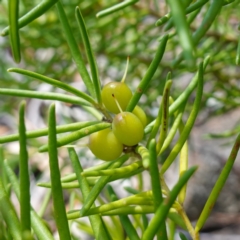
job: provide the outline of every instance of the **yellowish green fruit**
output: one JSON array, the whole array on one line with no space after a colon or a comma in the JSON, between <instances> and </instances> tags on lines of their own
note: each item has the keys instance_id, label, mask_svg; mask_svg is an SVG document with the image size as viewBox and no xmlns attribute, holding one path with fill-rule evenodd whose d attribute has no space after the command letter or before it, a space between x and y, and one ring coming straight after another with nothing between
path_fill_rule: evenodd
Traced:
<instances>
[{"instance_id":1,"label":"yellowish green fruit","mask_svg":"<svg viewBox=\"0 0 240 240\"><path fill-rule=\"evenodd\" d=\"M119 141L123 144L127 146L133 146L140 142L143 138L144 134L144 130L143 125L139 119L139 118L134 115L133 113L129 112L121 112L114 117L112 124L112 129L114 134Z\"/></svg>"},{"instance_id":2,"label":"yellowish green fruit","mask_svg":"<svg viewBox=\"0 0 240 240\"><path fill-rule=\"evenodd\" d=\"M144 129L147 124L147 118L145 113L142 108L137 105L132 112L133 114L137 116L143 125Z\"/></svg>"},{"instance_id":3,"label":"yellowish green fruit","mask_svg":"<svg viewBox=\"0 0 240 240\"><path fill-rule=\"evenodd\" d=\"M112 130L108 128L94 133L90 135L89 140L89 145L88 145L93 154L98 158L102 160L109 161L117 159L121 154L123 150L123 145L114 135Z\"/></svg>"},{"instance_id":4,"label":"yellowish green fruit","mask_svg":"<svg viewBox=\"0 0 240 240\"><path fill-rule=\"evenodd\" d=\"M128 104L132 96L132 93L129 87L123 82L110 82L103 87L101 94L103 103L107 109L109 111L116 114L120 112L120 110L117 105L116 102L117 99L117 101L119 104L122 110L125 111ZM115 97L116 100L113 99Z\"/></svg>"}]
</instances>

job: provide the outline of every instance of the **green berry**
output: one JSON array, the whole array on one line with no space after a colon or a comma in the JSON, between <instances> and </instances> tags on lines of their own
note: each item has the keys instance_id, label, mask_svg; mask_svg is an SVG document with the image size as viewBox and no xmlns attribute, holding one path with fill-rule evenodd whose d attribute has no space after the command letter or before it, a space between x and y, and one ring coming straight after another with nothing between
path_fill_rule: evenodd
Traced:
<instances>
[{"instance_id":1,"label":"green berry","mask_svg":"<svg viewBox=\"0 0 240 240\"><path fill-rule=\"evenodd\" d=\"M132 112L133 114L137 116L142 123L144 128L145 128L145 127L147 124L147 118L145 113L142 109L142 108L137 105Z\"/></svg>"},{"instance_id":2,"label":"green berry","mask_svg":"<svg viewBox=\"0 0 240 240\"><path fill-rule=\"evenodd\" d=\"M120 110L117 105L115 99L114 101L113 94L118 102L122 110L125 111L126 108L132 96L132 93L129 87L123 82L110 82L103 87L101 94L103 103L107 109L109 111L116 114L120 112Z\"/></svg>"},{"instance_id":3,"label":"green berry","mask_svg":"<svg viewBox=\"0 0 240 240\"><path fill-rule=\"evenodd\" d=\"M108 128L94 133L90 135L89 140L89 145L88 145L93 154L98 158L102 160L109 161L117 159L121 154L123 150L123 144L116 138L111 129Z\"/></svg>"},{"instance_id":4,"label":"green berry","mask_svg":"<svg viewBox=\"0 0 240 240\"><path fill-rule=\"evenodd\" d=\"M123 144L127 146L133 146L135 145L143 139L144 134L144 130L143 125L139 119L139 118L134 115L133 113L129 112L121 112L114 117L112 124L112 129L114 134L119 141Z\"/></svg>"}]
</instances>

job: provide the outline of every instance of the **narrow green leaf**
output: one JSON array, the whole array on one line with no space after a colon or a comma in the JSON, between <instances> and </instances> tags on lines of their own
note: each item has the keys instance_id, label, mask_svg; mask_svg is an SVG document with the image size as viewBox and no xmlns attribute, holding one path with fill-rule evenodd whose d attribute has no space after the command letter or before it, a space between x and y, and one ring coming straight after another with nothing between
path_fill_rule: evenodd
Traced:
<instances>
[{"instance_id":1,"label":"narrow green leaf","mask_svg":"<svg viewBox=\"0 0 240 240\"><path fill-rule=\"evenodd\" d=\"M90 67L91 71L91 74L95 91L97 100L100 105L102 103L101 96L101 84L99 78L96 60L95 59L91 46L87 31L84 20L83 18L80 10L79 7L76 7L75 14L83 41L85 48L86 53Z\"/></svg>"},{"instance_id":2,"label":"narrow green leaf","mask_svg":"<svg viewBox=\"0 0 240 240\"><path fill-rule=\"evenodd\" d=\"M191 5L192 0L182 0L180 1L182 6L183 6L183 11L185 15L186 13L186 9L189 5L190 3ZM168 22L164 27L164 31L167 31L171 29L173 25L173 21L172 20L174 19L170 19L170 21L168 21Z\"/></svg>"},{"instance_id":3,"label":"narrow green leaf","mask_svg":"<svg viewBox=\"0 0 240 240\"><path fill-rule=\"evenodd\" d=\"M169 236L168 240L174 240L175 238L176 226L175 222L174 222L170 219L168 219L168 238Z\"/></svg>"},{"instance_id":4,"label":"narrow green leaf","mask_svg":"<svg viewBox=\"0 0 240 240\"><path fill-rule=\"evenodd\" d=\"M160 26L167 22L171 17L170 11L169 13L168 13L159 19L157 21L155 24L156 26Z\"/></svg>"},{"instance_id":5,"label":"narrow green leaf","mask_svg":"<svg viewBox=\"0 0 240 240\"><path fill-rule=\"evenodd\" d=\"M199 0L195 2L188 7L186 9L186 14L190 13L200 8L202 8L202 6L206 4L206 3L210 1L208 0Z\"/></svg>"},{"instance_id":6,"label":"narrow green leaf","mask_svg":"<svg viewBox=\"0 0 240 240\"><path fill-rule=\"evenodd\" d=\"M50 240L54 240L53 236L48 227L42 218L40 218L38 214L33 210L31 212L31 224L35 234L36 234L37 238L37 239L42 240L46 240L46 239Z\"/></svg>"},{"instance_id":7,"label":"narrow green leaf","mask_svg":"<svg viewBox=\"0 0 240 240\"><path fill-rule=\"evenodd\" d=\"M179 176L180 176L187 170L188 166L188 141L186 141L183 146L180 153L179 162ZM183 205L186 195L187 185L185 185L180 192L178 198L179 203Z\"/></svg>"},{"instance_id":8,"label":"narrow green leaf","mask_svg":"<svg viewBox=\"0 0 240 240\"><path fill-rule=\"evenodd\" d=\"M240 65L240 37L239 37L237 50L236 59L236 65Z\"/></svg>"},{"instance_id":9,"label":"narrow green leaf","mask_svg":"<svg viewBox=\"0 0 240 240\"><path fill-rule=\"evenodd\" d=\"M183 146L180 152L179 161L179 176L180 176L187 170L188 166L188 141L186 141ZM187 185L185 185L181 190L178 197L178 202L182 205L183 205L186 195ZM184 124L182 120L181 119L179 126L179 133L181 134L184 128Z\"/></svg>"},{"instance_id":10,"label":"narrow green leaf","mask_svg":"<svg viewBox=\"0 0 240 240\"><path fill-rule=\"evenodd\" d=\"M150 222L147 228L142 237L142 240L149 240L153 239L160 226L161 226L166 219L167 216L170 209L178 195L178 194L181 189L188 181L195 171L196 171L197 167L193 167L188 170L182 175L177 183L167 197L158 208L157 211Z\"/></svg>"},{"instance_id":11,"label":"narrow green leaf","mask_svg":"<svg viewBox=\"0 0 240 240\"><path fill-rule=\"evenodd\" d=\"M43 221L34 210L35 209L31 209L31 224L34 231L34 232L39 240L47 240L45 239L53 240L53 237L51 233L47 227L46 222ZM9 180L12 186L12 188L18 199L19 201L20 197L20 189L19 185L18 180L15 174L5 159L4 164L4 168L8 175Z\"/></svg>"},{"instance_id":12,"label":"narrow green leaf","mask_svg":"<svg viewBox=\"0 0 240 240\"><path fill-rule=\"evenodd\" d=\"M229 175L237 156L240 146L240 134L239 134L231 151L230 155L215 184L211 192L198 220L195 229L196 232L199 232L205 223L212 210L219 195Z\"/></svg>"},{"instance_id":13,"label":"narrow green leaf","mask_svg":"<svg viewBox=\"0 0 240 240\"><path fill-rule=\"evenodd\" d=\"M8 230L14 240L20 240L22 239L21 234L21 226L15 210L9 198L6 193L3 185L1 179L0 180L0 207L1 213L5 222L8 227Z\"/></svg>"},{"instance_id":14,"label":"narrow green leaf","mask_svg":"<svg viewBox=\"0 0 240 240\"><path fill-rule=\"evenodd\" d=\"M193 35L193 41L196 46L204 35L205 37L205 34L211 26L213 23L218 14L221 10L224 0L213 0L209 8L205 14L201 24L197 29ZM182 54L179 54L177 58L173 61L173 67L175 67L181 62L182 58Z\"/></svg>"},{"instance_id":15,"label":"narrow green leaf","mask_svg":"<svg viewBox=\"0 0 240 240\"><path fill-rule=\"evenodd\" d=\"M56 127L56 132L58 133L62 133L74 131L79 130L86 127L99 123L101 123L98 121L90 121L86 122L78 122L70 124L62 125ZM47 136L48 134L48 128L44 128L44 129L29 131L26 132L26 138L37 138L43 136ZM0 144L6 143L9 142L18 141L19 139L19 134L11 134L13 135L9 135L1 137L0 138Z\"/></svg>"},{"instance_id":16,"label":"narrow green leaf","mask_svg":"<svg viewBox=\"0 0 240 240\"><path fill-rule=\"evenodd\" d=\"M190 13L200 8L210 0L199 0L195 2L186 8L185 13L186 14ZM163 17L158 20L157 21L155 25L158 26L160 26L165 23L171 18L171 14L169 13L167 13L167 14L163 16Z\"/></svg>"},{"instance_id":17,"label":"narrow green leaf","mask_svg":"<svg viewBox=\"0 0 240 240\"><path fill-rule=\"evenodd\" d=\"M19 143L20 147L19 158L20 159L19 164L20 172L19 176L20 180L20 212L21 224L22 236L25 230L26 232L27 230L31 231L31 227L30 210L31 209L30 204L30 181L28 165L28 154L27 149L26 132L24 116L25 110L25 102L20 103L19 116Z\"/></svg>"},{"instance_id":18,"label":"narrow green leaf","mask_svg":"<svg viewBox=\"0 0 240 240\"><path fill-rule=\"evenodd\" d=\"M43 14L57 2L59 0L44 0L40 3L30 11L27 13L22 17L18 20L18 27L19 29L25 26ZM1 35L4 36L8 35L9 31L9 27L5 27L7 28L3 29Z\"/></svg>"},{"instance_id":19,"label":"narrow green leaf","mask_svg":"<svg viewBox=\"0 0 240 240\"><path fill-rule=\"evenodd\" d=\"M198 76L198 85L196 97L194 102L193 109L190 114L190 115L182 132L178 140L168 157L165 161L161 169L161 174L164 174L165 172L176 158L181 149L188 137L193 126L200 108L201 101L203 89L203 64L201 63L199 67Z\"/></svg>"},{"instance_id":20,"label":"narrow green leaf","mask_svg":"<svg viewBox=\"0 0 240 240\"><path fill-rule=\"evenodd\" d=\"M193 35L193 40L196 45L200 40L203 37L210 27L215 19L217 15L220 11L222 7L224 0L213 0L208 10L205 14L203 20L201 24L197 29L195 33Z\"/></svg>"},{"instance_id":21,"label":"narrow green leaf","mask_svg":"<svg viewBox=\"0 0 240 240\"><path fill-rule=\"evenodd\" d=\"M199 80L199 70L195 75L190 83L184 91L174 102L170 107L169 111L169 115L171 115L176 111L179 109L180 105L182 105L188 98L197 85ZM203 70L204 72L210 60L210 56L208 56L204 59L203 64Z\"/></svg>"},{"instance_id":22,"label":"narrow green leaf","mask_svg":"<svg viewBox=\"0 0 240 240\"><path fill-rule=\"evenodd\" d=\"M61 1L58 1L56 5L57 7L59 17L62 27L64 33L70 49L71 53L72 56L77 66L79 72L88 90L92 97L95 97L95 93L93 84L86 67L79 49L76 41L74 37L72 29L71 29L69 24L68 19L63 8Z\"/></svg>"},{"instance_id":23,"label":"narrow green leaf","mask_svg":"<svg viewBox=\"0 0 240 240\"><path fill-rule=\"evenodd\" d=\"M69 85L58 80L53 79L37 73L30 71L18 68L12 68L8 69L8 72L13 72L28 76L34 78L38 79L42 81L50 84L57 87L62 89L75 95L85 100L90 103L94 106L96 106L96 103L93 98L88 95L85 93Z\"/></svg>"},{"instance_id":24,"label":"narrow green leaf","mask_svg":"<svg viewBox=\"0 0 240 240\"><path fill-rule=\"evenodd\" d=\"M52 104L49 109L48 124L49 129L49 133L48 137L49 137L48 143L49 149L49 158L50 174L52 186L53 205L54 209L54 215L59 235L61 240L71 240L71 237L69 229L68 222L66 215L65 206L61 184L60 177L60 173L58 161L57 143L56 136L56 127L55 110L55 106L56 105Z\"/></svg>"},{"instance_id":25,"label":"narrow green leaf","mask_svg":"<svg viewBox=\"0 0 240 240\"><path fill-rule=\"evenodd\" d=\"M51 189L48 189L46 192L44 197L41 203L41 206L37 213L39 217L43 217L44 214L49 204L51 198L52 192L51 194Z\"/></svg>"},{"instance_id":26,"label":"narrow green leaf","mask_svg":"<svg viewBox=\"0 0 240 240\"><path fill-rule=\"evenodd\" d=\"M78 97L71 96L65 95L67 94L62 94L51 92L42 92L25 90L21 90L4 88L0 88L0 95L5 95L21 97L34 98L48 100L53 100L60 101L73 104L81 105L92 106L92 105Z\"/></svg>"},{"instance_id":27,"label":"narrow green leaf","mask_svg":"<svg viewBox=\"0 0 240 240\"><path fill-rule=\"evenodd\" d=\"M223 5L224 6L225 6L234 2L236 1L234 0L224 0Z\"/></svg>"},{"instance_id":28,"label":"narrow green leaf","mask_svg":"<svg viewBox=\"0 0 240 240\"><path fill-rule=\"evenodd\" d=\"M140 240L140 239L135 228L131 222L127 215L123 216L119 215L119 217L123 227L125 230L130 240ZM111 200L114 201L118 200L117 196L113 189L110 185L108 185L107 188L110 195Z\"/></svg>"},{"instance_id":29,"label":"narrow green leaf","mask_svg":"<svg viewBox=\"0 0 240 240\"><path fill-rule=\"evenodd\" d=\"M173 139L182 120L182 117L184 109L185 106L179 109L179 113L178 113L170 130L167 136L159 153L160 156L169 146Z\"/></svg>"},{"instance_id":30,"label":"narrow green leaf","mask_svg":"<svg viewBox=\"0 0 240 240\"><path fill-rule=\"evenodd\" d=\"M172 211L172 212L170 211L168 215L168 218L172 220L170 221L172 221L178 226L185 230L187 230L187 228L183 220L180 216L176 211Z\"/></svg>"},{"instance_id":31,"label":"narrow green leaf","mask_svg":"<svg viewBox=\"0 0 240 240\"><path fill-rule=\"evenodd\" d=\"M15 62L18 63L21 61L20 44L20 39L18 25L19 6L19 1L17 0L10 0L12 1L8 1L9 9L9 14L10 38L12 51L14 59Z\"/></svg>"},{"instance_id":32,"label":"narrow green leaf","mask_svg":"<svg viewBox=\"0 0 240 240\"><path fill-rule=\"evenodd\" d=\"M160 177L158 167L157 157L156 148L156 143L155 139L152 139L149 145L149 157L150 161L149 162L149 171L151 179L152 191L153 195L154 205L155 210L157 210L157 209L162 202L163 200L161 186L160 181Z\"/></svg>"},{"instance_id":33,"label":"narrow green leaf","mask_svg":"<svg viewBox=\"0 0 240 240\"><path fill-rule=\"evenodd\" d=\"M6 171L5 172L3 165L4 167L4 150L2 145L0 145L0 178L2 181L2 183L5 190L8 184L8 177Z\"/></svg>"},{"instance_id":34,"label":"narrow green leaf","mask_svg":"<svg viewBox=\"0 0 240 240\"><path fill-rule=\"evenodd\" d=\"M182 240L188 240L188 239L183 233L179 233L179 235L181 239Z\"/></svg>"},{"instance_id":35,"label":"narrow green leaf","mask_svg":"<svg viewBox=\"0 0 240 240\"><path fill-rule=\"evenodd\" d=\"M157 155L156 147L156 143L155 139L153 139L150 141L149 148L149 157L150 159L149 164L150 162L149 169L151 180L152 190L153 196L155 213L163 200L161 186L160 181L160 177L158 168ZM159 228L158 232L157 233L157 237L158 239L167 240L167 235L166 226L164 222Z\"/></svg>"},{"instance_id":36,"label":"narrow green leaf","mask_svg":"<svg viewBox=\"0 0 240 240\"><path fill-rule=\"evenodd\" d=\"M74 149L75 148L69 148L68 150L71 162L74 170L76 174L79 185L81 191L83 196L84 202L86 201L88 196L90 193L90 188L88 183L85 177L80 174L83 172L83 169L81 165L77 155ZM108 234L104 226L101 218L100 215L94 215L96 216L91 216L89 217L92 228L96 239L109 239ZM92 205L95 206L95 204Z\"/></svg>"},{"instance_id":37,"label":"narrow green leaf","mask_svg":"<svg viewBox=\"0 0 240 240\"><path fill-rule=\"evenodd\" d=\"M158 155L159 155L161 149L166 138L168 130L169 112L169 103L170 89L172 84L172 80L168 80L166 83L164 90L162 102L161 107L162 111L161 118L161 123L160 134L159 138L157 142L156 150Z\"/></svg>"},{"instance_id":38,"label":"narrow green leaf","mask_svg":"<svg viewBox=\"0 0 240 240\"><path fill-rule=\"evenodd\" d=\"M192 37L190 33L189 25L188 24L185 15L184 5L183 5L182 1L168 0L169 5L171 10L173 21L176 27L178 36L179 36L179 40L182 47L186 62L187 62L187 66L192 70L195 66L196 62L194 54L195 50Z\"/></svg>"},{"instance_id":39,"label":"narrow green leaf","mask_svg":"<svg viewBox=\"0 0 240 240\"><path fill-rule=\"evenodd\" d=\"M89 135L92 133L108 128L112 125L111 124L106 122L102 122L97 124L96 124L79 130L57 139L57 148L68 144L73 142L79 140L79 139ZM47 143L46 145L44 145L39 148L39 152L44 152L49 150L49 147Z\"/></svg>"},{"instance_id":40,"label":"narrow green leaf","mask_svg":"<svg viewBox=\"0 0 240 240\"><path fill-rule=\"evenodd\" d=\"M108 8L97 13L96 17L98 18L106 16L122 9L134 4L140 0L126 0L124 1Z\"/></svg>"},{"instance_id":41,"label":"narrow green leaf","mask_svg":"<svg viewBox=\"0 0 240 240\"><path fill-rule=\"evenodd\" d=\"M158 132L160 126L164 118L166 121L166 117L168 114L168 109L169 95L170 89L172 82L168 79L171 79L171 73L169 72L167 76L165 84L163 93L162 100L160 107L158 111L158 114L156 118L151 132L148 139L147 146L148 146L151 139L155 138ZM164 131L165 133L167 128L166 127L164 127L165 131ZM163 132L161 137L162 139L163 141ZM162 129L161 130L162 132Z\"/></svg>"},{"instance_id":42,"label":"narrow green leaf","mask_svg":"<svg viewBox=\"0 0 240 240\"><path fill-rule=\"evenodd\" d=\"M143 93L146 91L149 84L152 79L153 76L159 66L161 60L165 51L166 46L168 38L168 35L165 35L160 43L160 44L156 52L155 56L150 65L146 73L141 81L138 86L127 107L126 111L133 111L133 110L137 104Z\"/></svg>"},{"instance_id":43,"label":"narrow green leaf","mask_svg":"<svg viewBox=\"0 0 240 240\"><path fill-rule=\"evenodd\" d=\"M180 106L185 103L197 85L198 81L199 73L197 72L190 83L187 87L181 94L174 102L170 107L169 110L169 116L170 116L179 109ZM155 123L155 121L152 121L145 129L145 134L150 132L152 128ZM209 62L210 58L208 55L204 60L203 65L204 72Z\"/></svg>"}]
</instances>

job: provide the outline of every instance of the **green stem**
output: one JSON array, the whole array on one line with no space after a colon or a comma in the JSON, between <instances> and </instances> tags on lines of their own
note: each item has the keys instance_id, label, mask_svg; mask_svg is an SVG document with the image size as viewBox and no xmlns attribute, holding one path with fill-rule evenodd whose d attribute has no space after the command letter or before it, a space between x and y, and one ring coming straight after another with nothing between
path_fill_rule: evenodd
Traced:
<instances>
[{"instance_id":1,"label":"green stem","mask_svg":"<svg viewBox=\"0 0 240 240\"><path fill-rule=\"evenodd\" d=\"M178 205L177 210L177 211L182 218L187 228L187 229L193 240L199 240L199 235L197 231L196 233L191 223L184 210L182 206L180 205Z\"/></svg>"},{"instance_id":2,"label":"green stem","mask_svg":"<svg viewBox=\"0 0 240 240\"><path fill-rule=\"evenodd\" d=\"M124 173L130 173L135 170L140 168L141 166L142 168L142 161L139 161L135 162L126 166L120 168L114 169L99 170L93 171L83 171L81 175L86 177L89 176L106 176L119 174Z\"/></svg>"},{"instance_id":3,"label":"green stem","mask_svg":"<svg viewBox=\"0 0 240 240\"><path fill-rule=\"evenodd\" d=\"M101 213L102 216L122 215L140 214L149 214L154 213L154 206L152 205L140 205L136 206L125 206L121 208L119 208ZM79 211L80 210L75 210L73 211L72 211L67 214L69 220L72 219L76 219L81 217ZM86 215L88 216L92 210L91 208L88 213Z\"/></svg>"},{"instance_id":4,"label":"green stem","mask_svg":"<svg viewBox=\"0 0 240 240\"><path fill-rule=\"evenodd\" d=\"M97 182L94 186L91 191L87 197L87 198L80 212L81 216L84 216L88 211L89 210L96 199L98 195L106 184L108 183L111 177L112 176L102 176ZM119 167L130 157L127 155L122 155L124 156L120 157L121 161L114 162L110 167L109 165L109 169L114 169Z\"/></svg>"},{"instance_id":5,"label":"green stem","mask_svg":"<svg viewBox=\"0 0 240 240\"><path fill-rule=\"evenodd\" d=\"M131 205L141 206L144 205L149 205L149 206L153 205L152 197L151 199L148 199L144 197L140 197L130 196L132 197L128 197L121 199L115 201L110 203L101 205L97 207L90 208L86 214L85 216L88 216L98 214L102 214L107 212L125 207ZM73 212L78 211L80 210L76 210ZM72 214L72 211L71 212Z\"/></svg>"},{"instance_id":6,"label":"green stem","mask_svg":"<svg viewBox=\"0 0 240 240\"><path fill-rule=\"evenodd\" d=\"M116 181L116 180L129 178L138 174L144 171L146 169L142 168L138 168L140 169L135 170L130 173L125 173L125 172L120 174L114 175L111 176L108 182ZM75 188L79 188L79 186L78 182L63 182L62 184L62 188L66 189ZM94 186L95 186L97 182L98 182L100 178L98 177L89 177L87 178L89 185ZM38 183L37 185L42 187L51 188L51 183ZM71 178L76 178L76 175L72 175ZM121 157L119 160L123 161L122 160Z\"/></svg>"},{"instance_id":7,"label":"green stem","mask_svg":"<svg viewBox=\"0 0 240 240\"><path fill-rule=\"evenodd\" d=\"M198 220L195 229L196 232L199 232L205 223L212 210L219 195L229 175L237 156L239 150L240 144L240 134L239 134L232 149L229 157L217 180L211 192Z\"/></svg>"}]
</instances>

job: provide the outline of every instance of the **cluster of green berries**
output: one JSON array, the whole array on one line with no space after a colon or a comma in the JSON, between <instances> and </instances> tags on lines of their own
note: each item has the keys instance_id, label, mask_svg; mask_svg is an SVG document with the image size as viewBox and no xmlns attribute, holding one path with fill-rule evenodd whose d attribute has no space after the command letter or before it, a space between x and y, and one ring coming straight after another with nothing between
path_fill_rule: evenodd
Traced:
<instances>
[{"instance_id":1,"label":"cluster of green berries","mask_svg":"<svg viewBox=\"0 0 240 240\"><path fill-rule=\"evenodd\" d=\"M113 160L119 157L122 153L125 146L134 146L140 142L143 138L144 134L144 129L147 123L147 118L145 112L137 105L132 112L127 112L125 111L130 100L132 96L132 93L128 86L123 82L110 82L103 87L101 94L103 103L107 110L115 115L112 122L111 128L105 129L94 133L90 135L89 142L89 147L93 154L100 159L107 161Z\"/></svg>"}]
</instances>

